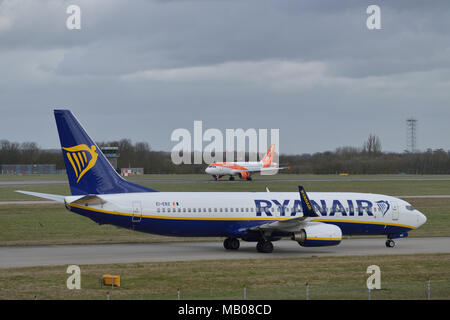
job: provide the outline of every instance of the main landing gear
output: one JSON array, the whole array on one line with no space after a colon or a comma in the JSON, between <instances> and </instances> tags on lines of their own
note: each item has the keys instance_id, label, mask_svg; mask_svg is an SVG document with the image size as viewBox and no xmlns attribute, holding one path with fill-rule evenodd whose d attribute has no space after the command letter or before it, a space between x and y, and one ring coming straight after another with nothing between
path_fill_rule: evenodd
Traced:
<instances>
[{"instance_id":1,"label":"main landing gear","mask_svg":"<svg viewBox=\"0 0 450 320\"><path fill-rule=\"evenodd\" d=\"M267 240L262 239L257 242L257 244L256 248L258 252L263 253L270 253L272 252L274 248L272 242ZM234 238L226 238L223 243L224 248L227 250L238 250L240 246L240 242L238 239Z\"/></svg>"},{"instance_id":2,"label":"main landing gear","mask_svg":"<svg viewBox=\"0 0 450 320\"><path fill-rule=\"evenodd\" d=\"M271 253L273 250L273 245L271 241L265 240L260 240L257 244L256 248L258 252L265 253Z\"/></svg>"},{"instance_id":3,"label":"main landing gear","mask_svg":"<svg viewBox=\"0 0 450 320\"><path fill-rule=\"evenodd\" d=\"M226 238L223 244L225 249L230 250L238 250L240 246L240 243L238 239L234 238Z\"/></svg>"}]
</instances>

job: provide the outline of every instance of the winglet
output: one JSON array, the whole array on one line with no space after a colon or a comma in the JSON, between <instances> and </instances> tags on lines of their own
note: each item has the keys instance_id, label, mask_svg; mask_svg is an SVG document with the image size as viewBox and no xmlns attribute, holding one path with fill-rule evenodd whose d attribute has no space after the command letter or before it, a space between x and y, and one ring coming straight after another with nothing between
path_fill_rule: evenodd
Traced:
<instances>
[{"instance_id":1,"label":"winglet","mask_svg":"<svg viewBox=\"0 0 450 320\"><path fill-rule=\"evenodd\" d=\"M317 217L318 215L315 211L307 195L305 189L301 186L299 186L298 185L301 202L303 212L303 216L306 217Z\"/></svg>"}]
</instances>

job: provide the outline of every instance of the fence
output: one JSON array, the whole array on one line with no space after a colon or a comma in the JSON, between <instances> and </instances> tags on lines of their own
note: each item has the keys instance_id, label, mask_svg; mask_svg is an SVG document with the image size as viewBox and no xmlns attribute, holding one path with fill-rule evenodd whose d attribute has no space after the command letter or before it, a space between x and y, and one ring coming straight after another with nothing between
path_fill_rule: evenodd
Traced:
<instances>
[{"instance_id":1,"label":"fence","mask_svg":"<svg viewBox=\"0 0 450 320\"><path fill-rule=\"evenodd\" d=\"M326 286L312 283L306 283L301 286L290 286L286 284L271 286L258 287L249 285L245 285L239 288L230 289L216 288L212 288L201 290L194 290L187 288L180 287L172 292L156 294L148 294L144 293L130 296L122 294L118 288L115 292L108 291L108 299L151 299L184 300L260 300L266 299L271 300L375 300L413 300L450 299L450 279L439 280L391 282L382 284L382 289L368 290L365 284L358 285L348 284L338 284L334 283Z\"/></svg>"}]
</instances>

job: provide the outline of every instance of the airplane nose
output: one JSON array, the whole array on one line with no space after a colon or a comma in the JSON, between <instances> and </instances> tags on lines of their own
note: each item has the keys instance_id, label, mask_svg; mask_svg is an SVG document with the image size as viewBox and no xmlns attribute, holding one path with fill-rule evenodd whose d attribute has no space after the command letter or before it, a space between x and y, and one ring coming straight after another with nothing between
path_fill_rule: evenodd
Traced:
<instances>
[{"instance_id":1,"label":"airplane nose","mask_svg":"<svg viewBox=\"0 0 450 320\"><path fill-rule=\"evenodd\" d=\"M205 172L209 174L211 170L208 166L205 170Z\"/></svg>"},{"instance_id":2,"label":"airplane nose","mask_svg":"<svg viewBox=\"0 0 450 320\"><path fill-rule=\"evenodd\" d=\"M426 223L427 219L425 215L420 212L418 212L417 220L418 224L418 228L419 227Z\"/></svg>"}]
</instances>

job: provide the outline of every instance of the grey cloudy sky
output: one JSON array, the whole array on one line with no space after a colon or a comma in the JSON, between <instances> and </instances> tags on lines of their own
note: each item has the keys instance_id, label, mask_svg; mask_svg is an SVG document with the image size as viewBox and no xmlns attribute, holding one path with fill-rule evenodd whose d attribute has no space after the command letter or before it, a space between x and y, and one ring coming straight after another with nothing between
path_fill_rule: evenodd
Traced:
<instances>
[{"instance_id":1,"label":"grey cloudy sky","mask_svg":"<svg viewBox=\"0 0 450 320\"><path fill-rule=\"evenodd\" d=\"M59 142L52 112L53 108L67 108L72 110L95 140L102 141L124 138L148 142L154 150L171 150L175 143L170 141L172 130L185 127L193 133L193 120L203 120L203 128L280 128L280 153L298 154L332 150L340 146L360 146L370 133L380 136L383 150L402 152L406 145L406 118L412 116L418 119L418 148L450 148L450 1L440 1L360 1L232 0L228 1L72 0L0 0L0 138L19 142L34 141L44 148L58 148ZM381 30L368 30L366 9L371 3L381 7ZM81 7L81 30L68 30L66 9L72 3Z\"/></svg>"}]
</instances>

